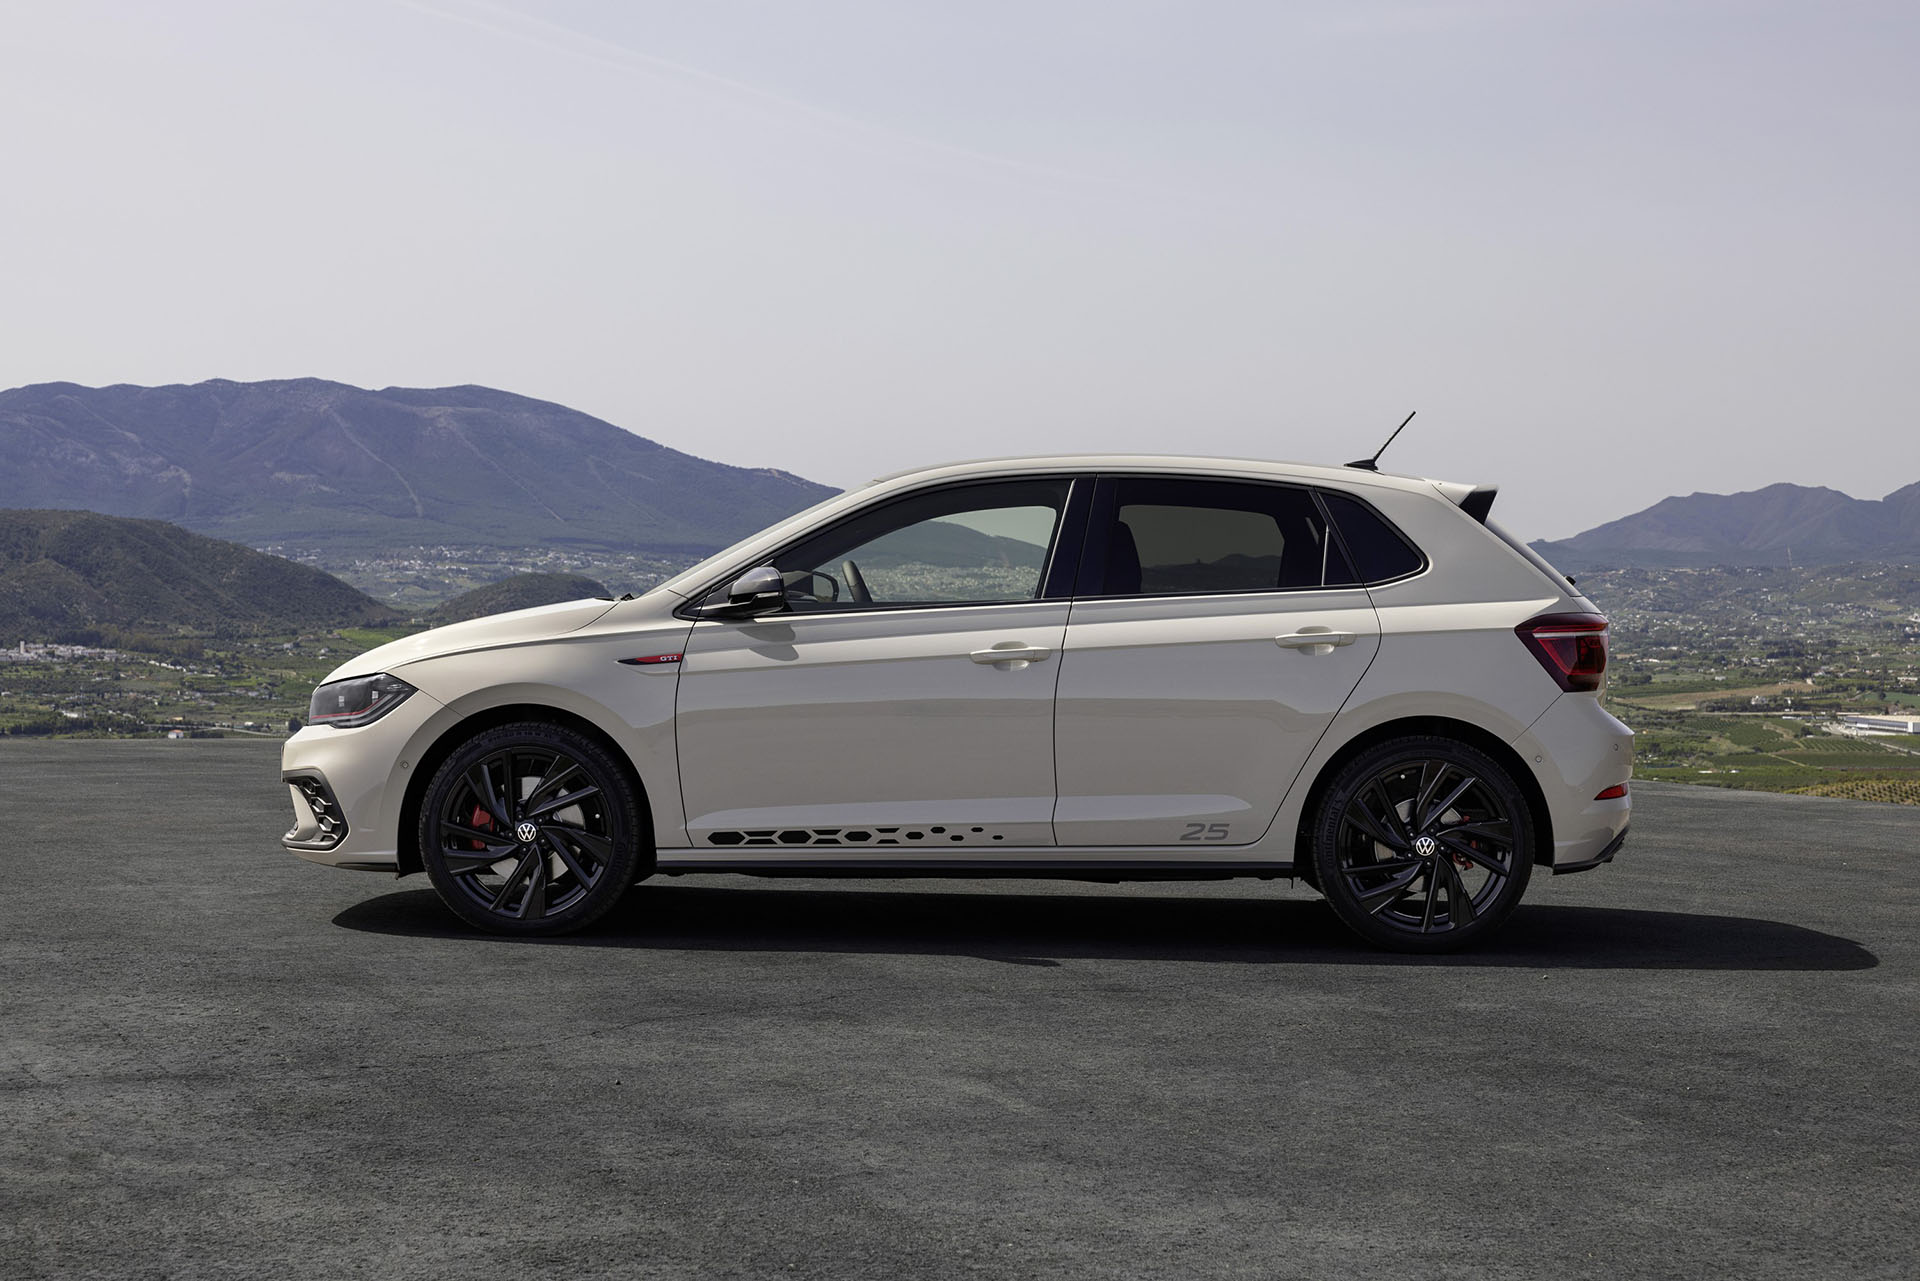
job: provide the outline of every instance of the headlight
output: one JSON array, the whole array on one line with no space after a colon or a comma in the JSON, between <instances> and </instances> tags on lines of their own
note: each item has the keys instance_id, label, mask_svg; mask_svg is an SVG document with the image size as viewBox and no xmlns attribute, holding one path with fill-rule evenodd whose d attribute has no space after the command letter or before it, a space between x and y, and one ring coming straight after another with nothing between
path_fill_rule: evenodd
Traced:
<instances>
[{"instance_id":1,"label":"headlight","mask_svg":"<svg viewBox=\"0 0 1920 1281\"><path fill-rule=\"evenodd\" d=\"M310 703L308 723L344 728L363 726L379 719L416 691L414 687L392 675L376 675L330 682L316 687Z\"/></svg>"}]
</instances>

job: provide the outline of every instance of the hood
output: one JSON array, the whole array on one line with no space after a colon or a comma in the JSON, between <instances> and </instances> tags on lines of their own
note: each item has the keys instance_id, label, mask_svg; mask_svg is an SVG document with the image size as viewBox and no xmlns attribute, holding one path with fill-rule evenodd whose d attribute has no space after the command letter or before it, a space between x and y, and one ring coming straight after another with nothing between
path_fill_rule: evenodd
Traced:
<instances>
[{"instance_id":1,"label":"hood","mask_svg":"<svg viewBox=\"0 0 1920 1281\"><path fill-rule=\"evenodd\" d=\"M406 664L459 652L502 647L550 639L584 628L619 603L597 597L492 615L437 627L383 645L348 660L326 677L327 681L391 671Z\"/></svg>"}]
</instances>

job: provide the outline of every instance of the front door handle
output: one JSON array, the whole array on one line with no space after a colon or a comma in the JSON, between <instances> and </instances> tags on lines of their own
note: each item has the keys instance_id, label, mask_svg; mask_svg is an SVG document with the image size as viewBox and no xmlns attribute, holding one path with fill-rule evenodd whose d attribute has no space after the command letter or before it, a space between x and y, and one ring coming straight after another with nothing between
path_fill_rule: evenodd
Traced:
<instances>
[{"instance_id":1,"label":"front door handle","mask_svg":"<svg viewBox=\"0 0 1920 1281\"><path fill-rule=\"evenodd\" d=\"M988 649L971 652L969 656L975 664L990 664L1003 671L1017 670L1049 657L1052 652L1049 648L1029 645L1016 641L999 642Z\"/></svg>"},{"instance_id":2,"label":"front door handle","mask_svg":"<svg viewBox=\"0 0 1920 1281\"><path fill-rule=\"evenodd\" d=\"M1283 634L1275 638L1276 644L1284 648L1301 650L1311 654L1330 653L1333 648L1352 644L1357 638L1355 633L1316 627L1308 627L1299 632Z\"/></svg>"}]
</instances>

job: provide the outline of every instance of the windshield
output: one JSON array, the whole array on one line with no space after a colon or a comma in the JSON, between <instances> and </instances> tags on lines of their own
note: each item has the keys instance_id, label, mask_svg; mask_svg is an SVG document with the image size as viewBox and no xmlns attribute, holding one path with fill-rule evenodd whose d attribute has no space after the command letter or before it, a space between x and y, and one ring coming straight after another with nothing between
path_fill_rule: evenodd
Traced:
<instances>
[{"instance_id":1,"label":"windshield","mask_svg":"<svg viewBox=\"0 0 1920 1281\"><path fill-rule=\"evenodd\" d=\"M750 535L650 589L649 593L667 591L685 597L704 586L716 575L741 558L744 549L772 535L786 535L805 525L824 509L867 487L874 482L835 494L767 528Z\"/></svg>"}]
</instances>

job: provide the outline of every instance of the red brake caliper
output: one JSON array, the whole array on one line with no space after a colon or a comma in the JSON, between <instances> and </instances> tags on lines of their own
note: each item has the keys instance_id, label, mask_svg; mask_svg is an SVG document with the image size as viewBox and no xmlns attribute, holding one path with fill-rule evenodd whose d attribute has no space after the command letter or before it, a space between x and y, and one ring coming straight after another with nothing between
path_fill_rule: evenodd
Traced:
<instances>
[{"instance_id":1,"label":"red brake caliper","mask_svg":"<svg viewBox=\"0 0 1920 1281\"><path fill-rule=\"evenodd\" d=\"M476 805L471 816L470 825L479 830L491 831L493 827L493 821L491 815L483 808ZM469 844L473 850L483 850L487 847L485 842L478 840L470 840Z\"/></svg>"},{"instance_id":2,"label":"red brake caliper","mask_svg":"<svg viewBox=\"0 0 1920 1281\"><path fill-rule=\"evenodd\" d=\"M1472 861L1464 856L1457 853L1450 853L1453 862L1462 870L1471 869L1474 865ZM1458 823L1463 824L1471 822L1471 816L1463 812L1456 811L1458 818ZM1466 842L1477 850L1479 846L1470 839Z\"/></svg>"}]
</instances>

